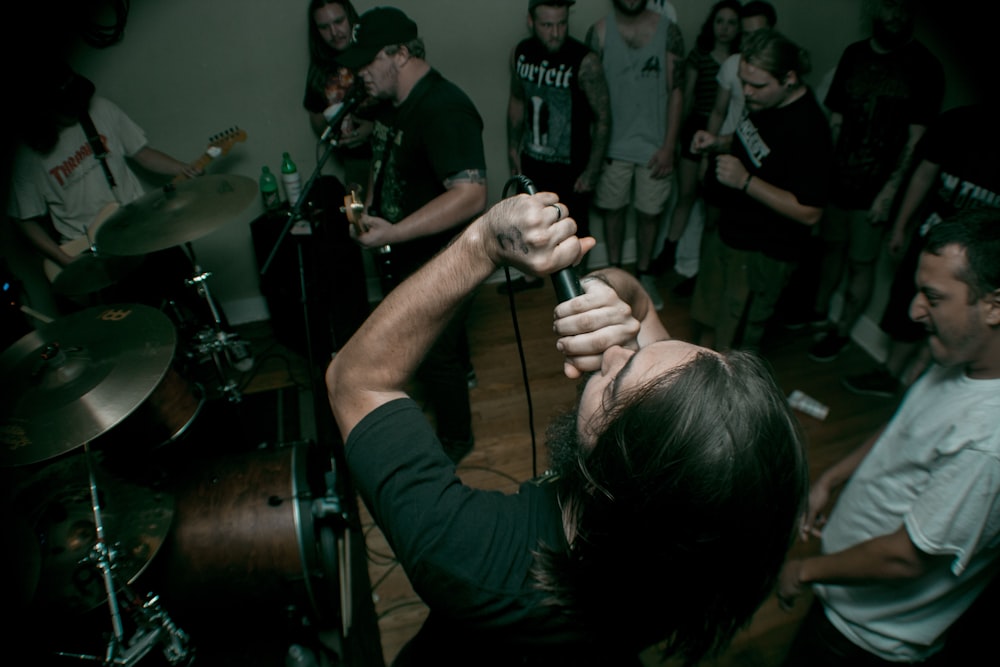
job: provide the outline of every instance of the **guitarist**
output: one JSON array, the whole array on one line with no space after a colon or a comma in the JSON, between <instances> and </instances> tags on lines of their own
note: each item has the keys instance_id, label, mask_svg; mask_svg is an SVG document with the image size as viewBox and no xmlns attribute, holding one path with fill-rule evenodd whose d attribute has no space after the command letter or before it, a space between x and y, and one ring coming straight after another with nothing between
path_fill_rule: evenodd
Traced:
<instances>
[{"instance_id":1,"label":"guitarist","mask_svg":"<svg viewBox=\"0 0 1000 667\"><path fill-rule=\"evenodd\" d=\"M34 117L35 125L26 129L24 143L16 150L7 212L16 222L28 242L42 256L64 267L75 259L59 246L69 241L85 238L92 224L103 220L118 206L123 206L143 196L145 192L129 161L157 175L195 177L203 173L200 168L182 162L148 145L144 132L113 102L96 95L93 83L66 66L55 67L53 84L40 100ZM89 115L103 148L103 159L99 158L81 118Z\"/></svg>"},{"instance_id":2,"label":"guitarist","mask_svg":"<svg viewBox=\"0 0 1000 667\"><path fill-rule=\"evenodd\" d=\"M366 189L368 215L361 215L360 234L352 228L351 232L362 246L377 251L388 244L392 278L398 282L425 263L486 206L487 194L481 117L468 96L428 64L416 24L396 8L378 7L363 14L355 31L356 39L337 59L363 81L368 95L380 101L373 111L371 186ZM438 434L448 454L457 462L473 448L467 373L471 370L467 353L464 313L460 313L440 336L417 373L436 418Z\"/></svg>"}]
</instances>

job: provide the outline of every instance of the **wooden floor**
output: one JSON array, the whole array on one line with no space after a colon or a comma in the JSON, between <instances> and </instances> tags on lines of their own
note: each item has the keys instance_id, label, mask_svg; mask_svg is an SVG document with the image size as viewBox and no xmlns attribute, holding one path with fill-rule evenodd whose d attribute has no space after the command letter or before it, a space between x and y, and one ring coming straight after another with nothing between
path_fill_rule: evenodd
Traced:
<instances>
[{"instance_id":1,"label":"wooden floor","mask_svg":"<svg viewBox=\"0 0 1000 667\"><path fill-rule=\"evenodd\" d=\"M516 294L516 323L521 338L519 346L507 297L496 294L494 285L484 285L476 296L469 321L471 349L478 385L471 392L476 447L458 468L462 480L475 487L513 491L519 483L545 470L544 428L552 416L574 406L576 385L563 376L551 329L551 311L555 303L554 291L548 287ZM808 444L810 466L813 477L847 453L890 417L896 405L895 399L861 398L841 387L840 377L869 369L874 361L856 345L849 346L834 363L815 363L806 356L811 334L776 331L765 340L764 354L771 363L779 383L786 393L799 389L829 406L829 415L822 421L800 414ZM386 665L424 621L427 610L409 585L380 532L362 508L362 519L367 543L372 596L375 601ZM779 665L808 603L807 599L790 614L780 610L773 598L765 603L750 624L719 659L704 663L714 667ZM260 362L246 391L286 384L308 385L308 376L301 367L281 356ZM673 295L671 289L679 277L665 276L659 280L667 304L661 315L673 337L688 339L692 332L687 300ZM642 658L647 667L661 664L654 646ZM792 553L806 553L816 548L815 544L795 544ZM251 328L247 337L261 336L260 330ZM266 340L257 340L254 345L266 345Z\"/></svg>"}]
</instances>

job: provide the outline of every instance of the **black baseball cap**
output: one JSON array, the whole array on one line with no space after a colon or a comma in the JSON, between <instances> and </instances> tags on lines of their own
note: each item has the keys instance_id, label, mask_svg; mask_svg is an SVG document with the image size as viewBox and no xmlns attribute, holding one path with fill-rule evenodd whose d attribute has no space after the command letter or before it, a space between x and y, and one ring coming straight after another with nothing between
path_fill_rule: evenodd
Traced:
<instances>
[{"instance_id":1,"label":"black baseball cap","mask_svg":"<svg viewBox=\"0 0 1000 667\"><path fill-rule=\"evenodd\" d=\"M361 15L355 28L354 41L337 59L338 64L352 70L356 70L372 62L380 50L387 46L402 44L418 38L417 25L399 9L392 7L375 7Z\"/></svg>"}]
</instances>

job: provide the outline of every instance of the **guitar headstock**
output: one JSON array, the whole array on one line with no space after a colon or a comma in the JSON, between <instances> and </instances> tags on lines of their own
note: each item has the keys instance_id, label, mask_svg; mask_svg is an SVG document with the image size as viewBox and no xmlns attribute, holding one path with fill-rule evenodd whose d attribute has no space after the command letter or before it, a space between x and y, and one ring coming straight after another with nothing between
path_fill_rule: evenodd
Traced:
<instances>
[{"instance_id":1,"label":"guitar headstock","mask_svg":"<svg viewBox=\"0 0 1000 667\"><path fill-rule=\"evenodd\" d=\"M246 141L247 135L246 131L235 126L210 137L206 153L213 158L216 158L226 154L235 144Z\"/></svg>"}]
</instances>

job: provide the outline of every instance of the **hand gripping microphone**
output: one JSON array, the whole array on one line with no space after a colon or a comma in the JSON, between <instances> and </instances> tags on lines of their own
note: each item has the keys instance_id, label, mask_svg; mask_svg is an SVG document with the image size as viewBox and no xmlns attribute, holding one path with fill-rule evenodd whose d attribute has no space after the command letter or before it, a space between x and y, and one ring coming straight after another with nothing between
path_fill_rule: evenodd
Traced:
<instances>
[{"instance_id":1,"label":"hand gripping microphone","mask_svg":"<svg viewBox=\"0 0 1000 667\"><path fill-rule=\"evenodd\" d=\"M581 283L574 267L570 266L552 273L550 277L556 292L557 300L561 302L567 301L584 293ZM534 195L537 191L532 181L523 175L519 175L518 178L527 194Z\"/></svg>"},{"instance_id":2,"label":"hand gripping microphone","mask_svg":"<svg viewBox=\"0 0 1000 667\"><path fill-rule=\"evenodd\" d=\"M366 97L364 88L355 87L350 90L335 113L329 118L328 123L320 138L320 142L325 142L329 139L335 140L339 138L340 131L340 127L345 117L350 114L359 107Z\"/></svg>"}]
</instances>

